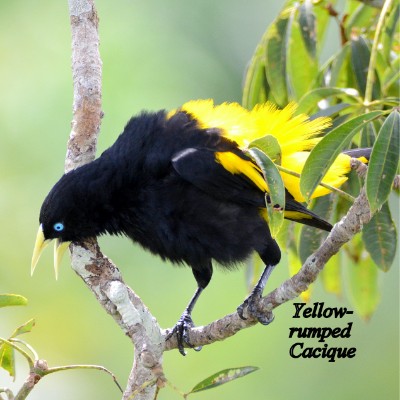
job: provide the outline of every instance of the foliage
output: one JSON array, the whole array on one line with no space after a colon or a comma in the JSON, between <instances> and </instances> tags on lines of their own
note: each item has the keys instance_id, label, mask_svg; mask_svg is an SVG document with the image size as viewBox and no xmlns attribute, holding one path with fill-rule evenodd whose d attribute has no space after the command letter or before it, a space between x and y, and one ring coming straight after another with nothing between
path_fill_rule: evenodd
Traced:
<instances>
[{"instance_id":1,"label":"foliage","mask_svg":"<svg viewBox=\"0 0 400 400\"><path fill-rule=\"evenodd\" d=\"M47 364L44 360L40 360L34 348L27 342L17 337L31 331L35 325L35 320L31 319L15 329L11 336L7 339L0 337L0 368L8 372L11 377L15 379L16 374L15 361L15 353L17 352L25 358L29 367L29 373L38 377L37 381L42 377L52 373L72 369L96 369L105 372L111 376L122 393L122 390L114 375L107 369L101 366L93 365L71 365L48 368ZM29 394L33 387L28 378L15 396L9 388L0 387L0 399L2 399L1 393L5 393L9 400L16 399L25 399ZM20 305L27 305L27 299L21 295L13 294L0 294L0 307L4 307Z\"/></svg>"},{"instance_id":2,"label":"foliage","mask_svg":"<svg viewBox=\"0 0 400 400\"><path fill-rule=\"evenodd\" d=\"M344 10L337 12L334 1L288 0L278 16L267 29L253 56L246 75L243 93L243 105L251 110L256 104L270 100L283 107L292 102L298 103L297 114L306 113L311 119L321 116L329 116L332 120L332 126L310 154L301 175L300 186L304 198L309 199L338 154L348 148L372 147L366 180L366 191L372 214L378 212L365 228L361 239L356 239L348 246L344 254L331 260L321 277L325 289L338 295L342 295L341 269L349 269L347 284L354 307L362 317L369 318L378 305L379 297L377 282L378 275L371 266L387 271L393 262L396 251L397 234L388 203L395 176L398 172L399 154L400 119L398 110L400 82L399 26L400 4L390 0L379 3L347 1ZM295 242L292 234L283 244L288 249L289 265L297 265L318 248L324 236L306 227L296 228L299 240ZM310 208L323 217L336 223L349 207L349 196L331 195L311 201ZM321 62L328 22L333 19L339 27L337 35L338 49L326 62ZM362 186L357 175L352 173L345 187L350 196L357 196ZM268 157L265 163L258 154L256 159L265 169L272 170ZM278 187L274 194L274 198L282 198L283 189ZM272 220L274 233L281 228L281 221L276 222ZM256 143L258 149L268 148L268 143Z\"/></svg>"}]
</instances>

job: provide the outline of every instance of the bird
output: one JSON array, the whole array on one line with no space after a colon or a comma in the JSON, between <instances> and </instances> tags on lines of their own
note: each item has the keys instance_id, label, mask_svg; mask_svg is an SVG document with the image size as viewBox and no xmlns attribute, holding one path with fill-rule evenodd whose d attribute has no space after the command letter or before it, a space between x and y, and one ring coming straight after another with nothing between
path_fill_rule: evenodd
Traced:
<instances>
[{"instance_id":1,"label":"bird","mask_svg":"<svg viewBox=\"0 0 400 400\"><path fill-rule=\"evenodd\" d=\"M31 265L32 274L45 246L55 239L55 269L57 274L60 261L69 244L105 234L126 236L147 250L175 264L183 264L190 267L197 284L194 294L169 336L176 334L179 351L185 356L184 347L192 347L188 335L189 329L194 326L192 311L200 295L210 282L215 264L231 271L256 251L265 265L265 269L253 290L236 312L244 319L244 309L264 324L268 324L271 318L258 313L257 304L271 271L280 261L281 251L270 231L265 210L268 187L261 170L246 150L251 142L267 135L275 136L281 148L281 166L300 174L311 149L320 141L322 132L332 124L328 116L311 119L306 114L296 114L297 104L291 103L281 109L269 102L258 105L249 111L235 102L216 104L210 99L189 101L171 111L142 112L130 119L116 141L95 160L64 174L48 193L40 209L39 224ZM327 231L331 231L331 224L306 208L299 186L299 178L281 171L285 189L284 215L287 219ZM347 180L351 155L342 153L337 158L322 181L333 187L339 187ZM326 187L318 186L312 197L322 196L331 192Z\"/></svg>"}]
</instances>

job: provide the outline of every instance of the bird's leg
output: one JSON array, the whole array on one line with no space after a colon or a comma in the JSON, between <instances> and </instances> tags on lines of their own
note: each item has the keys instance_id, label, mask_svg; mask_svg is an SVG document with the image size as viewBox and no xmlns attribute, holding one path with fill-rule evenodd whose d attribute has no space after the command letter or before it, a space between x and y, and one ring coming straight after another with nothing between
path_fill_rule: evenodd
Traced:
<instances>
[{"instance_id":1,"label":"bird's leg","mask_svg":"<svg viewBox=\"0 0 400 400\"><path fill-rule=\"evenodd\" d=\"M178 347L180 353L185 356L184 344L197 351L201 351L201 347L194 347L190 342L188 334L189 329L195 326L191 316L194 307L199 297L203 290L203 287L198 287L195 293L190 301L188 305L185 309L177 323L169 334L167 335L166 340L167 340L175 334L177 335L177 339Z\"/></svg>"},{"instance_id":2,"label":"bird's leg","mask_svg":"<svg viewBox=\"0 0 400 400\"><path fill-rule=\"evenodd\" d=\"M267 325L273 321L274 317L271 311L265 314L261 313L258 309L258 305L260 300L267 281L275 265L267 265L264 270L259 280L248 297L244 301L237 309L240 318L244 320L246 319L243 314L244 309L247 308L247 312L252 316L256 317L259 322L264 325Z\"/></svg>"}]
</instances>

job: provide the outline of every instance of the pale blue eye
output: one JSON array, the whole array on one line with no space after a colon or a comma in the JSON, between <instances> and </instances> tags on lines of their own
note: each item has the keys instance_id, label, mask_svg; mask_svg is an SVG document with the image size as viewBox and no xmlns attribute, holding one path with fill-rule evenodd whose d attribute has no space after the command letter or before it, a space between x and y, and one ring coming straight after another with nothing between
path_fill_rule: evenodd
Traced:
<instances>
[{"instance_id":1,"label":"pale blue eye","mask_svg":"<svg viewBox=\"0 0 400 400\"><path fill-rule=\"evenodd\" d=\"M58 232L60 232L64 229L64 225L63 224L59 222L60 223L55 223L53 226L54 230Z\"/></svg>"}]
</instances>

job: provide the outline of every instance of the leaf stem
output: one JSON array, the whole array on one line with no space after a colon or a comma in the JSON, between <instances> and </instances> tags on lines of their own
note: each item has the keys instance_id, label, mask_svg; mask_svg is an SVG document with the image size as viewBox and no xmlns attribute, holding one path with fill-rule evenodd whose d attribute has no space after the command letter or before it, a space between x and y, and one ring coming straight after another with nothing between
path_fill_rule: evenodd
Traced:
<instances>
[{"instance_id":1,"label":"leaf stem","mask_svg":"<svg viewBox=\"0 0 400 400\"><path fill-rule=\"evenodd\" d=\"M121 392L122 394L123 390L118 381L116 377L111 371L104 367L99 365L89 365L81 364L75 365L77 364L73 365L70 365L60 366L49 368L47 370L45 374L46 375L50 374L51 373L62 371L76 369L94 369L98 370L103 371L110 375Z\"/></svg>"},{"instance_id":2,"label":"leaf stem","mask_svg":"<svg viewBox=\"0 0 400 400\"><path fill-rule=\"evenodd\" d=\"M352 203L355 201L355 198L349 194L337 188L327 184L320 182L319 185L331 191L338 193L339 195ZM298 173L277 165L277 167L280 171L296 177L300 179L300 174Z\"/></svg>"},{"instance_id":3,"label":"leaf stem","mask_svg":"<svg viewBox=\"0 0 400 400\"><path fill-rule=\"evenodd\" d=\"M14 343L11 341L0 337L0 343L2 342L9 345L10 346L20 353L27 361L29 365L29 368L32 369L34 365L34 361L29 354Z\"/></svg>"},{"instance_id":4,"label":"leaf stem","mask_svg":"<svg viewBox=\"0 0 400 400\"><path fill-rule=\"evenodd\" d=\"M375 70L377 59L379 41L386 17L389 13L393 2L393 0L385 0L376 28L372 47L371 52L370 60L368 68L366 86L365 94L364 99L364 104L368 112L368 107L371 105L373 86L375 79Z\"/></svg>"},{"instance_id":5,"label":"leaf stem","mask_svg":"<svg viewBox=\"0 0 400 400\"><path fill-rule=\"evenodd\" d=\"M35 361L39 359L38 355L34 348L26 342L20 339L16 338L13 338L9 341L19 343L23 345L29 350L30 350L33 356Z\"/></svg>"}]
</instances>

